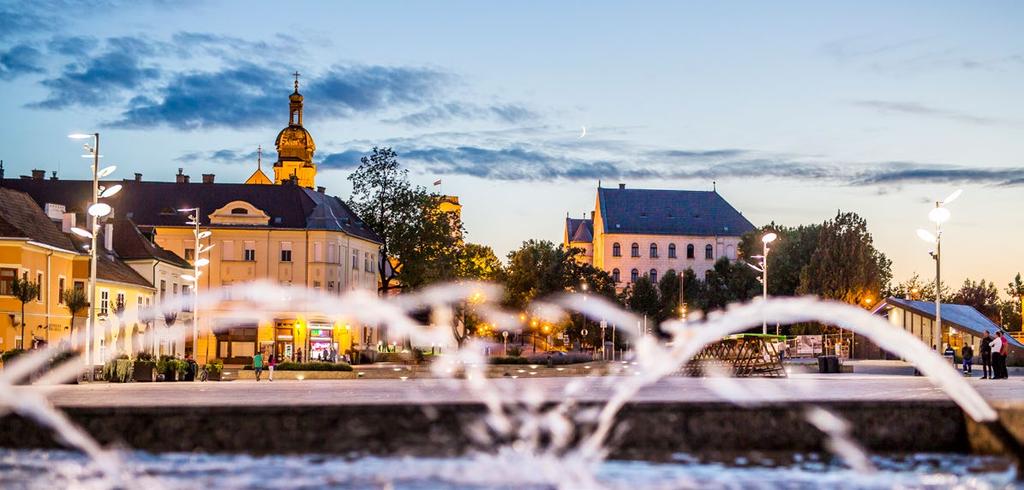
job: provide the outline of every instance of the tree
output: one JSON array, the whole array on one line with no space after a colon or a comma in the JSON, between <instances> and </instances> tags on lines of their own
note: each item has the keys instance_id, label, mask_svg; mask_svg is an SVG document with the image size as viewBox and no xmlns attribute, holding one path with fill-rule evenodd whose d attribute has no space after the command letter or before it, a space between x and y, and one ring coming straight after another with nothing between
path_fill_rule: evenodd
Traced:
<instances>
[{"instance_id":1,"label":"tree","mask_svg":"<svg viewBox=\"0 0 1024 490\"><path fill-rule=\"evenodd\" d=\"M757 273L744 264L732 261L724 257L716 261L713 268L707 273L700 292L698 307L705 313L715 310L724 308L731 303L749 300L761 293L761 287Z\"/></svg>"},{"instance_id":2,"label":"tree","mask_svg":"<svg viewBox=\"0 0 1024 490\"><path fill-rule=\"evenodd\" d=\"M86 310L89 306L89 301L84 289L78 288L64 289L60 294L62 302L69 311L71 315L70 324L70 336L72 340L75 338L75 317Z\"/></svg>"},{"instance_id":3,"label":"tree","mask_svg":"<svg viewBox=\"0 0 1024 490\"><path fill-rule=\"evenodd\" d=\"M952 298L953 303L968 305L973 307L987 317L995 322L999 322L999 293L993 282L987 282L983 279L975 283L969 279L965 279L960 289Z\"/></svg>"},{"instance_id":4,"label":"tree","mask_svg":"<svg viewBox=\"0 0 1024 490\"><path fill-rule=\"evenodd\" d=\"M503 271L503 267L501 261L497 257L491 247L473 243L465 243L461 248L458 262L458 266L456 274L459 278L489 281L494 281L501 278Z\"/></svg>"},{"instance_id":5,"label":"tree","mask_svg":"<svg viewBox=\"0 0 1024 490\"><path fill-rule=\"evenodd\" d=\"M353 189L349 204L353 211L382 238L378 267L381 292L385 294L392 288L392 282L398 277L406 287L415 288L435 281L451 279L456 269L463 232L462 224L456 213L445 212L440 209L441 196L427 193L423 187L412 185L408 179L408 171L399 164L397 154L390 148L374 147L370 155L361 158L360 165L348 178L352 183Z\"/></svg>"},{"instance_id":6,"label":"tree","mask_svg":"<svg viewBox=\"0 0 1024 490\"><path fill-rule=\"evenodd\" d=\"M661 309L661 299L657 288L647 275L643 275L629 287L629 292L627 296L626 305L628 309L638 315L642 315L648 317L651 322L656 321Z\"/></svg>"},{"instance_id":7,"label":"tree","mask_svg":"<svg viewBox=\"0 0 1024 490\"><path fill-rule=\"evenodd\" d=\"M779 236L771 245L771 249L768 255L768 265L770 277L768 288L770 296L793 296L798 294L803 269L809 264L817 246L818 239L822 226L817 224L799 226L795 228L777 225L774 222L760 229L744 234L739 247L741 257L748 258L764 253L761 239L767 232L774 232Z\"/></svg>"},{"instance_id":8,"label":"tree","mask_svg":"<svg viewBox=\"0 0 1024 490\"><path fill-rule=\"evenodd\" d=\"M39 299L40 295L40 283L30 281L26 278L15 278L12 283L12 290L13 296L21 303L21 335L18 349L24 349L25 341L25 326L26 322L25 313L25 306L28 302Z\"/></svg>"},{"instance_id":9,"label":"tree","mask_svg":"<svg viewBox=\"0 0 1024 490\"><path fill-rule=\"evenodd\" d=\"M852 304L866 304L868 300L876 300L891 279L891 261L875 248L865 220L854 213L839 213L834 219L827 221L822 225L814 252L809 263L802 270L798 294L811 294Z\"/></svg>"},{"instance_id":10,"label":"tree","mask_svg":"<svg viewBox=\"0 0 1024 490\"><path fill-rule=\"evenodd\" d=\"M935 297L935 287L934 282L921 280L919 275L915 273L908 279L895 285L892 285L883 292L883 296L923 301L934 301ZM953 302L953 295L944 282L941 286L943 302Z\"/></svg>"},{"instance_id":11,"label":"tree","mask_svg":"<svg viewBox=\"0 0 1024 490\"><path fill-rule=\"evenodd\" d=\"M1024 282L1020 273L1017 273L1013 281L1009 283L1005 293L1015 300L1008 302L1014 305L1011 311L1016 313L1004 314L1004 321L1008 321L1003 325L1012 325L1012 330L1024 330L1024 326L1021 319L1024 318ZM1016 317L1015 321L1007 317Z\"/></svg>"}]
</instances>

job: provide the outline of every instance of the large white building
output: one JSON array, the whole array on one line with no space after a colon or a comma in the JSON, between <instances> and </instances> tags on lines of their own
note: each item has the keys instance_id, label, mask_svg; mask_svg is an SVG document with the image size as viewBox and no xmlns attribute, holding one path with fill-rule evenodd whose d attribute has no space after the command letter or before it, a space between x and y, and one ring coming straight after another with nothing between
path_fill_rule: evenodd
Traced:
<instances>
[{"instance_id":1,"label":"large white building","mask_svg":"<svg viewBox=\"0 0 1024 490\"><path fill-rule=\"evenodd\" d=\"M746 218L715 191L627 189L624 183L615 188L598 187L595 206L590 218L577 219L566 217L563 244L585 250L585 261L610 273L620 289L646 275L655 282L669 270L680 272L690 268L700 277L704 276L719 258L736 259L741 235L756 228Z\"/></svg>"}]
</instances>

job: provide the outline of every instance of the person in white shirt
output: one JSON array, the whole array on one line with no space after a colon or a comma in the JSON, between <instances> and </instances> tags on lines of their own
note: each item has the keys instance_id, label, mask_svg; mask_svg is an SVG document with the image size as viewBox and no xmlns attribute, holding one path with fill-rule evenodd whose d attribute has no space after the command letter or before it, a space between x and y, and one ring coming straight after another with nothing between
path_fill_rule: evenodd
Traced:
<instances>
[{"instance_id":1,"label":"person in white shirt","mask_svg":"<svg viewBox=\"0 0 1024 490\"><path fill-rule=\"evenodd\" d=\"M1004 342L1006 343L1002 331L997 331L996 336L991 343L992 351L992 366L994 375L992 379L1004 379L1008 377L1005 366Z\"/></svg>"}]
</instances>

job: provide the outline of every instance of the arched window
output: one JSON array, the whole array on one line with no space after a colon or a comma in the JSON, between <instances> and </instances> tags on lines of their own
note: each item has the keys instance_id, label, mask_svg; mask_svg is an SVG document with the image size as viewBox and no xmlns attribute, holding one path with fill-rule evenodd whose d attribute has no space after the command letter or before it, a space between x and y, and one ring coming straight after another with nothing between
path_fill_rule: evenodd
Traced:
<instances>
[{"instance_id":1,"label":"arched window","mask_svg":"<svg viewBox=\"0 0 1024 490\"><path fill-rule=\"evenodd\" d=\"M676 249L676 248L675 244L669 244L668 249L668 258L672 259L677 258Z\"/></svg>"},{"instance_id":2,"label":"arched window","mask_svg":"<svg viewBox=\"0 0 1024 490\"><path fill-rule=\"evenodd\" d=\"M650 258L658 258L658 248L657 244L653 243L651 243L649 249L649 254Z\"/></svg>"},{"instance_id":3,"label":"arched window","mask_svg":"<svg viewBox=\"0 0 1024 490\"><path fill-rule=\"evenodd\" d=\"M638 279L639 277L639 273L638 269L634 268L631 272L631 282L635 283Z\"/></svg>"},{"instance_id":4,"label":"arched window","mask_svg":"<svg viewBox=\"0 0 1024 490\"><path fill-rule=\"evenodd\" d=\"M707 244L705 248L705 259L709 260L713 259L713 247L711 244Z\"/></svg>"},{"instance_id":5,"label":"arched window","mask_svg":"<svg viewBox=\"0 0 1024 490\"><path fill-rule=\"evenodd\" d=\"M612 272L612 278L615 283L621 282L620 281L620 271L618 268L614 268Z\"/></svg>"},{"instance_id":6,"label":"arched window","mask_svg":"<svg viewBox=\"0 0 1024 490\"><path fill-rule=\"evenodd\" d=\"M687 245L686 258L689 259L694 259L695 257L695 248L693 244L689 244Z\"/></svg>"},{"instance_id":7,"label":"arched window","mask_svg":"<svg viewBox=\"0 0 1024 490\"><path fill-rule=\"evenodd\" d=\"M631 248L631 256L634 257L640 257L639 248L638 244L636 243L632 243Z\"/></svg>"},{"instance_id":8,"label":"arched window","mask_svg":"<svg viewBox=\"0 0 1024 490\"><path fill-rule=\"evenodd\" d=\"M658 274L657 270L652 268L649 272L649 277L651 282L657 284L658 278Z\"/></svg>"},{"instance_id":9,"label":"arched window","mask_svg":"<svg viewBox=\"0 0 1024 490\"><path fill-rule=\"evenodd\" d=\"M613 242L612 253L613 257L621 257L621 247L619 243L615 242L614 244Z\"/></svg>"}]
</instances>

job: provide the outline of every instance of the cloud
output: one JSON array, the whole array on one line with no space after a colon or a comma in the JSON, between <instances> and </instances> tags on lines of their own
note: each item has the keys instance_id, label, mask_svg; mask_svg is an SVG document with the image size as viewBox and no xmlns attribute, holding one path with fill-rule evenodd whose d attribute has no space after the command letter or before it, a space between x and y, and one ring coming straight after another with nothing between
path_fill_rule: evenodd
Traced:
<instances>
[{"instance_id":1,"label":"cloud","mask_svg":"<svg viewBox=\"0 0 1024 490\"><path fill-rule=\"evenodd\" d=\"M404 115L400 117L383 121L390 123L399 123L414 126L424 126L456 119L494 119L505 123L518 124L539 118L537 114L523 106L514 104L504 104L489 106L482 106L475 104L460 102L449 102L441 104L432 105L424 110Z\"/></svg>"},{"instance_id":2,"label":"cloud","mask_svg":"<svg viewBox=\"0 0 1024 490\"><path fill-rule=\"evenodd\" d=\"M55 36L48 41L47 46L50 51L54 53L69 56L84 56L92 52L99 45L99 41L95 38L90 36Z\"/></svg>"},{"instance_id":3,"label":"cloud","mask_svg":"<svg viewBox=\"0 0 1024 490\"><path fill-rule=\"evenodd\" d=\"M221 149L213 151L200 151L188 152L174 159L177 161L184 162L209 162L225 164L256 164L259 155L257 150L250 151L230 149ZM264 160L268 155L264 151Z\"/></svg>"},{"instance_id":4,"label":"cloud","mask_svg":"<svg viewBox=\"0 0 1024 490\"><path fill-rule=\"evenodd\" d=\"M20 44L12 47L6 51L0 51L0 80L9 80L22 75L36 73L41 73L45 70L37 63L41 57L41 53L35 48L25 44Z\"/></svg>"},{"instance_id":5,"label":"cloud","mask_svg":"<svg viewBox=\"0 0 1024 490\"><path fill-rule=\"evenodd\" d=\"M913 102L888 101L876 100L859 100L853 102L854 105L888 114L901 114L944 119L974 125L1020 125L1016 122L1003 119L976 115L951 110L936 108Z\"/></svg>"},{"instance_id":6,"label":"cloud","mask_svg":"<svg viewBox=\"0 0 1024 490\"><path fill-rule=\"evenodd\" d=\"M50 91L43 101L29 104L29 108L60 109L73 106L95 107L119 100L124 91L139 89L145 84L159 78L161 73L158 68L148 65L145 60L154 53L154 46L146 40L128 37L108 38L105 43L106 50L98 56L83 62L74 62L65 66L58 76L44 80L40 83Z\"/></svg>"},{"instance_id":7,"label":"cloud","mask_svg":"<svg viewBox=\"0 0 1024 490\"><path fill-rule=\"evenodd\" d=\"M177 74L153 97L136 98L118 120L111 122L109 126L123 128L146 128L164 126L184 130L219 127L236 128L282 125L287 122L284 101L288 92L285 80L289 77L285 67L267 67L247 63L214 72L193 72ZM379 112L397 106L423 103L437 94L445 84L448 75L425 68L353 65L333 67L325 73L314 76L312 82L300 88L307 102L305 109L306 119L349 118L357 114Z\"/></svg>"},{"instance_id":8,"label":"cloud","mask_svg":"<svg viewBox=\"0 0 1024 490\"><path fill-rule=\"evenodd\" d=\"M1024 167L969 167L949 165L926 165L910 162L898 162L883 165L871 172L865 172L852 178L850 182L853 185L860 185L928 183L963 183L982 184L1002 186L1019 186L1024 185Z\"/></svg>"}]
</instances>

